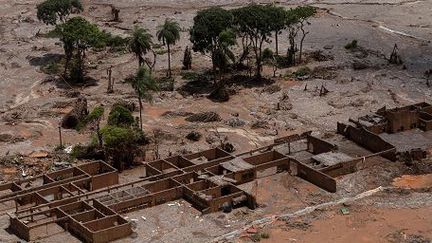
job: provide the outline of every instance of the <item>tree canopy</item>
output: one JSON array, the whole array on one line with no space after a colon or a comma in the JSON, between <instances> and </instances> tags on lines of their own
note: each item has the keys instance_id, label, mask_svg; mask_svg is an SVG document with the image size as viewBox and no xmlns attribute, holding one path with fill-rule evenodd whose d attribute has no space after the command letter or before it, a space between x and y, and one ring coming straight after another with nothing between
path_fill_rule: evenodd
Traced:
<instances>
[{"instance_id":1,"label":"tree canopy","mask_svg":"<svg viewBox=\"0 0 432 243\"><path fill-rule=\"evenodd\" d=\"M230 11L223 9L219 7L212 7L207 9L199 11L194 18L194 24L190 32L190 40L193 44L192 50L204 53L208 52L212 53L217 46L219 41L220 34L224 31L232 27L234 17Z\"/></svg>"},{"instance_id":2,"label":"tree canopy","mask_svg":"<svg viewBox=\"0 0 432 243\"><path fill-rule=\"evenodd\" d=\"M131 80L131 84L136 93L137 94L140 107L139 112L140 126L142 131L142 110L143 106L142 104L142 100L145 100L151 102L153 97L152 93L159 90L158 84L156 82L149 71L144 67L140 67L137 72L135 77Z\"/></svg>"},{"instance_id":3,"label":"tree canopy","mask_svg":"<svg viewBox=\"0 0 432 243\"><path fill-rule=\"evenodd\" d=\"M99 46L104 38L104 32L101 32L98 27L94 24L92 24L85 19L81 17L73 17L64 23L56 27L55 32L60 38L63 43L66 59L65 69L65 73L75 54L75 59L73 60L71 70L72 68L71 78L76 82L84 82L84 63L85 51L90 47Z\"/></svg>"},{"instance_id":4,"label":"tree canopy","mask_svg":"<svg viewBox=\"0 0 432 243\"><path fill-rule=\"evenodd\" d=\"M148 33L146 29L136 26L135 26L133 31L131 37L128 38L128 41L129 51L135 54L135 55L138 59L139 64L140 68L144 63L144 56L151 50L153 43L152 38L152 34Z\"/></svg>"},{"instance_id":5,"label":"tree canopy","mask_svg":"<svg viewBox=\"0 0 432 243\"><path fill-rule=\"evenodd\" d=\"M278 16L274 15L274 11L275 7L271 5L264 5L250 4L250 5L236 9L232 10L235 17L235 22L236 28L239 32L243 33L248 36L251 42L253 50L255 55L256 67L256 76L261 78L262 58L262 50L264 42L268 42L272 34L276 27L275 20Z\"/></svg>"},{"instance_id":6,"label":"tree canopy","mask_svg":"<svg viewBox=\"0 0 432 243\"><path fill-rule=\"evenodd\" d=\"M37 18L41 21L48 25L56 25L58 21L65 22L67 17L73 12L79 12L83 11L83 7L80 0L45 0L47 1L40 3L42 4L37 5Z\"/></svg>"},{"instance_id":7,"label":"tree canopy","mask_svg":"<svg viewBox=\"0 0 432 243\"><path fill-rule=\"evenodd\" d=\"M167 46L168 52L168 76L171 77L171 45L174 45L180 38L180 33L181 29L178 23L172 20L166 19L163 25L159 25L157 35L158 40L162 42L163 44Z\"/></svg>"}]
</instances>

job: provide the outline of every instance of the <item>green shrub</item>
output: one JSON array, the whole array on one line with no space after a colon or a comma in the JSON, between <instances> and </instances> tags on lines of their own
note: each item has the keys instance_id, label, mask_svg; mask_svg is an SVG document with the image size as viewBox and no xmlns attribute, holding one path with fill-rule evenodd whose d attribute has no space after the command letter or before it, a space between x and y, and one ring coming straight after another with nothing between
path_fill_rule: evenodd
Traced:
<instances>
[{"instance_id":1,"label":"green shrub","mask_svg":"<svg viewBox=\"0 0 432 243\"><path fill-rule=\"evenodd\" d=\"M164 77L163 77L158 80L159 91L173 91L174 89L174 78Z\"/></svg>"},{"instance_id":2,"label":"green shrub","mask_svg":"<svg viewBox=\"0 0 432 243\"><path fill-rule=\"evenodd\" d=\"M112 126L106 126L101 130L102 138L103 136L104 145L108 147L127 146L127 145L132 143L134 139L134 135L131 129L122 127Z\"/></svg>"},{"instance_id":3,"label":"green shrub","mask_svg":"<svg viewBox=\"0 0 432 243\"><path fill-rule=\"evenodd\" d=\"M112 108L108 118L108 125L113 126L120 126L127 127L133 125L135 121L130 110L120 105L116 105L112 107Z\"/></svg>"},{"instance_id":4,"label":"green shrub","mask_svg":"<svg viewBox=\"0 0 432 243\"><path fill-rule=\"evenodd\" d=\"M267 48L266 47L263 51L262 55L262 59L265 60L272 59L274 55L273 51L271 49Z\"/></svg>"},{"instance_id":5,"label":"green shrub","mask_svg":"<svg viewBox=\"0 0 432 243\"><path fill-rule=\"evenodd\" d=\"M358 47L358 41L356 40L352 40L351 42L345 45L345 49L350 50L354 49Z\"/></svg>"},{"instance_id":6,"label":"green shrub","mask_svg":"<svg viewBox=\"0 0 432 243\"><path fill-rule=\"evenodd\" d=\"M94 121L98 120L103 116L104 112L104 107L102 106L98 106L94 108L92 112L91 112L81 121L79 123L76 128L78 131L82 129L90 123Z\"/></svg>"},{"instance_id":7,"label":"green shrub","mask_svg":"<svg viewBox=\"0 0 432 243\"><path fill-rule=\"evenodd\" d=\"M200 76L201 75L195 72L182 72L182 79L192 81L199 79Z\"/></svg>"},{"instance_id":8,"label":"green shrub","mask_svg":"<svg viewBox=\"0 0 432 243\"><path fill-rule=\"evenodd\" d=\"M297 70L298 71L293 72L293 75L296 77L301 77L311 74L311 70L310 68L306 66L307 67L302 67Z\"/></svg>"},{"instance_id":9,"label":"green shrub","mask_svg":"<svg viewBox=\"0 0 432 243\"><path fill-rule=\"evenodd\" d=\"M45 73L46 74L52 75L59 74L61 72L61 68L58 62L54 61L50 62L46 65L42 67L41 66L41 71Z\"/></svg>"},{"instance_id":10,"label":"green shrub","mask_svg":"<svg viewBox=\"0 0 432 243\"><path fill-rule=\"evenodd\" d=\"M276 63L279 68L287 68L291 66L292 66L292 64L287 56L275 55Z\"/></svg>"},{"instance_id":11,"label":"green shrub","mask_svg":"<svg viewBox=\"0 0 432 243\"><path fill-rule=\"evenodd\" d=\"M169 52L167 51L169 50L163 49L156 49L155 52L157 55L164 55Z\"/></svg>"}]
</instances>

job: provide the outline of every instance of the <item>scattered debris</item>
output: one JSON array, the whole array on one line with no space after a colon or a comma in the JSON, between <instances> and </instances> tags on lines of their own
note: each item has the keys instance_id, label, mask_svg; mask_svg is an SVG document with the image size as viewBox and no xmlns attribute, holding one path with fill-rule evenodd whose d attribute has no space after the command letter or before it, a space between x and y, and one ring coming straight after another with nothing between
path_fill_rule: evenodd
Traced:
<instances>
[{"instance_id":1,"label":"scattered debris","mask_svg":"<svg viewBox=\"0 0 432 243\"><path fill-rule=\"evenodd\" d=\"M211 122L217 122L222 120L218 113L212 112L203 112L201 113L197 113L189 116L184 120L191 122L206 122L204 123Z\"/></svg>"},{"instance_id":2,"label":"scattered debris","mask_svg":"<svg viewBox=\"0 0 432 243\"><path fill-rule=\"evenodd\" d=\"M281 91L281 87L278 85L269 85L271 86L267 86L262 89L261 92L262 93L274 94L275 93Z\"/></svg>"},{"instance_id":3,"label":"scattered debris","mask_svg":"<svg viewBox=\"0 0 432 243\"><path fill-rule=\"evenodd\" d=\"M277 102L276 110L280 110L285 111L291 110L293 107L293 106L287 93L285 92L284 92L281 97L278 103Z\"/></svg>"},{"instance_id":4,"label":"scattered debris","mask_svg":"<svg viewBox=\"0 0 432 243\"><path fill-rule=\"evenodd\" d=\"M226 120L226 124L229 126L234 127L241 127L245 125L246 123L245 121L237 117L233 117Z\"/></svg>"},{"instance_id":5,"label":"scattered debris","mask_svg":"<svg viewBox=\"0 0 432 243\"><path fill-rule=\"evenodd\" d=\"M35 151L29 154L29 157L34 158L44 158L48 157L49 153L46 151L41 150L39 151Z\"/></svg>"},{"instance_id":6,"label":"scattered debris","mask_svg":"<svg viewBox=\"0 0 432 243\"><path fill-rule=\"evenodd\" d=\"M392 64L399 65L403 64L403 62L399 54L399 50L397 44L395 44L392 52L389 59L389 63Z\"/></svg>"},{"instance_id":7,"label":"scattered debris","mask_svg":"<svg viewBox=\"0 0 432 243\"><path fill-rule=\"evenodd\" d=\"M344 207L340 208L341 213L344 215L349 215L350 213L348 208L347 207Z\"/></svg>"}]
</instances>

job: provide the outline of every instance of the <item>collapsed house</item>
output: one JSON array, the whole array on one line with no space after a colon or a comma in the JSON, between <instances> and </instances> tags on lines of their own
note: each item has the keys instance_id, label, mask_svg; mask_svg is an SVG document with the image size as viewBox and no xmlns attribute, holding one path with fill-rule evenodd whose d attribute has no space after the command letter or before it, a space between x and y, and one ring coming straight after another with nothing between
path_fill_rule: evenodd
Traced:
<instances>
[{"instance_id":1,"label":"collapsed house","mask_svg":"<svg viewBox=\"0 0 432 243\"><path fill-rule=\"evenodd\" d=\"M427 150L432 144L432 109L432 105L425 103L419 103L411 105L392 109L381 108L376 113L358 118L357 121L350 119L350 124L337 123L337 131L341 134L365 148L373 152L382 153L384 157L395 162L398 156L404 156L411 160L418 160L427 157Z\"/></svg>"},{"instance_id":2,"label":"collapsed house","mask_svg":"<svg viewBox=\"0 0 432 243\"><path fill-rule=\"evenodd\" d=\"M102 161L89 163L35 177L31 179L12 182L0 186L2 212L8 212L10 219L9 230L26 241L42 238L57 232L68 231L84 242L106 242L126 237L132 233L132 224L120 214L155 206L174 200L183 199L189 202L195 208L204 214L219 211L227 207L234 208L245 206L254 209L257 203L254 195L240 189L238 185L256 180L265 172L277 173L286 172L286 176L297 176L329 192L336 192L336 182L335 177L357 171L358 166L365 158L352 158L337 151L337 146L313 136L309 132L276 139L272 145L235 155L218 148L211 149L192 154L180 155L145 163L135 169L141 174L140 179L120 184L118 171ZM373 154L369 156L378 156L381 154Z\"/></svg>"},{"instance_id":3,"label":"collapsed house","mask_svg":"<svg viewBox=\"0 0 432 243\"><path fill-rule=\"evenodd\" d=\"M244 206L254 209L257 204L255 196L237 187L260 178L263 173L267 175L288 172L283 176L297 176L331 193L336 192L336 177L355 172L364 167L369 158L382 157L394 161L403 153L407 154L412 158L419 159L425 157L426 149L416 147L417 137L410 142L409 137L413 131L421 130L423 136L428 136L422 145L432 142L432 106L425 103L392 109L382 108L374 114L361 117L356 121L350 119L350 124L337 123L338 132L373 153L358 157L352 157L340 151L336 145L311 135L311 132L302 133L276 139L273 144L250 151L234 155L219 148L210 149L196 153L175 156L150 162L142 162L140 166L134 168L141 176L136 180L119 183L119 171L102 161L89 163L23 180L0 185L0 211L8 213L10 220L9 230L26 241L43 238L56 232L68 231L84 242L107 242L125 237L132 233L132 224L120 214L151 207L175 200L184 199L204 214ZM408 143L408 147L403 150L398 141Z\"/></svg>"}]
</instances>

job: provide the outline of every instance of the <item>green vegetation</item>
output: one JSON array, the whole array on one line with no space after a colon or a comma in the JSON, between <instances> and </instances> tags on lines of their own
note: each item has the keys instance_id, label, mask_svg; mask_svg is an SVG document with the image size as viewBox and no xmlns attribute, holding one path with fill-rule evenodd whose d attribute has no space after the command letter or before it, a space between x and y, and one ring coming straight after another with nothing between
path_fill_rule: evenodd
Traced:
<instances>
[{"instance_id":1,"label":"green vegetation","mask_svg":"<svg viewBox=\"0 0 432 243\"><path fill-rule=\"evenodd\" d=\"M97 26L89 22L81 17L75 17L62 24L57 26L55 31L59 35L60 39L63 43L63 49L64 47L66 61L65 66L65 77L69 68L71 72L70 78L75 82L79 83L84 81L84 72L85 54L86 50L90 47L97 47L100 43L100 39L101 33Z\"/></svg>"},{"instance_id":2,"label":"green vegetation","mask_svg":"<svg viewBox=\"0 0 432 243\"><path fill-rule=\"evenodd\" d=\"M37 6L37 18L41 21L48 25L56 25L58 21L64 23L69 15L73 12L79 12L83 11L83 7L80 0L46 0Z\"/></svg>"},{"instance_id":3,"label":"green vegetation","mask_svg":"<svg viewBox=\"0 0 432 243\"><path fill-rule=\"evenodd\" d=\"M106 126L100 130L103 137L103 139L104 145L109 147L124 146L134 141L134 135L131 129L122 127L112 126Z\"/></svg>"},{"instance_id":4,"label":"green vegetation","mask_svg":"<svg viewBox=\"0 0 432 243\"><path fill-rule=\"evenodd\" d=\"M134 124L135 121L130 110L120 105L117 105L113 106L110 112L108 119L108 125L113 126L124 127L128 127Z\"/></svg>"},{"instance_id":5,"label":"green vegetation","mask_svg":"<svg viewBox=\"0 0 432 243\"><path fill-rule=\"evenodd\" d=\"M254 242L258 242L262 240L260 239L268 239L270 238L270 234L266 232L260 232L256 233L251 236L251 240Z\"/></svg>"},{"instance_id":6,"label":"green vegetation","mask_svg":"<svg viewBox=\"0 0 432 243\"><path fill-rule=\"evenodd\" d=\"M89 124L93 122L99 122L103 116L105 110L103 106L98 106L94 108L92 112L91 112L81 121L79 123L76 128L78 131L81 130Z\"/></svg>"},{"instance_id":7,"label":"green vegetation","mask_svg":"<svg viewBox=\"0 0 432 243\"><path fill-rule=\"evenodd\" d=\"M293 75L298 78L299 77L303 77L311 74L312 70L309 67L305 66L307 67L302 67L297 70L298 71L293 72Z\"/></svg>"},{"instance_id":8,"label":"green vegetation","mask_svg":"<svg viewBox=\"0 0 432 243\"><path fill-rule=\"evenodd\" d=\"M222 69L226 67L227 59L228 55L233 56L229 52L229 47L235 44L235 34L231 31L234 21L234 16L230 11L217 7L213 7L199 11L194 18L194 23L192 28L190 31L190 40L193 44L192 49L197 52L201 52L203 54L210 54L213 66L213 72L216 73L216 69L218 68Z\"/></svg>"},{"instance_id":9,"label":"green vegetation","mask_svg":"<svg viewBox=\"0 0 432 243\"><path fill-rule=\"evenodd\" d=\"M140 67L137 72L134 78L130 80L132 86L136 93L137 94L140 108L139 111L139 122L141 130L142 130L142 108L143 110L142 100L147 100L145 101L151 102L152 100L152 93L159 90L158 84L155 81L151 74L146 68L142 67Z\"/></svg>"},{"instance_id":10,"label":"green vegetation","mask_svg":"<svg viewBox=\"0 0 432 243\"><path fill-rule=\"evenodd\" d=\"M196 72L189 71L187 72L183 72L181 73L182 79L191 81L196 80L200 77L200 74Z\"/></svg>"},{"instance_id":11,"label":"green vegetation","mask_svg":"<svg viewBox=\"0 0 432 243\"><path fill-rule=\"evenodd\" d=\"M254 53L256 69L255 71L255 75L257 78L261 78L261 75L263 58L262 54L264 42L269 42L269 38L274 30L274 26L272 24L274 15L273 14L274 7L271 5L262 5L252 4L247 6L233 10L233 14L235 17L235 25L238 32L242 33L250 39L251 43L252 49Z\"/></svg>"},{"instance_id":12,"label":"green vegetation","mask_svg":"<svg viewBox=\"0 0 432 243\"><path fill-rule=\"evenodd\" d=\"M130 52L135 54L138 60L138 66L141 67L145 62L144 56L150 51L152 50L153 41L152 40L152 35L148 33L146 29L139 27L135 26L133 31L131 37L128 38L128 47ZM151 68L151 66L148 67Z\"/></svg>"},{"instance_id":13,"label":"green vegetation","mask_svg":"<svg viewBox=\"0 0 432 243\"><path fill-rule=\"evenodd\" d=\"M180 33L181 29L178 23L172 20L166 19L163 25L159 25L157 35L158 40L162 42L163 44L167 46L168 56L168 77L172 77L171 68L171 46L176 44L176 43L180 38Z\"/></svg>"},{"instance_id":14,"label":"green vegetation","mask_svg":"<svg viewBox=\"0 0 432 243\"><path fill-rule=\"evenodd\" d=\"M55 75L60 73L61 71L61 67L58 61L51 61L46 65L42 67L41 66L41 71L49 75Z\"/></svg>"}]
</instances>

